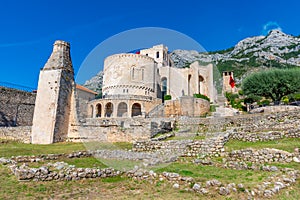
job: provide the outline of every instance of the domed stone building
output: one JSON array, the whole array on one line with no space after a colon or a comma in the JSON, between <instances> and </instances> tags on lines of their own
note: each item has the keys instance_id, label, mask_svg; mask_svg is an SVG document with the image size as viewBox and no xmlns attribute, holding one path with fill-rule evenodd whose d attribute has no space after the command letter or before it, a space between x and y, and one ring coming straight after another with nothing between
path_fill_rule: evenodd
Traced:
<instances>
[{"instance_id":1,"label":"domed stone building","mask_svg":"<svg viewBox=\"0 0 300 200\"><path fill-rule=\"evenodd\" d=\"M158 109L163 110L161 117L166 116L182 115L199 116L208 111L209 107L209 103L199 99L191 98L195 94L202 94L208 96L212 101L214 100L213 89L213 82L212 65L200 66L198 62L192 63L189 68L176 68L168 53L168 48L163 45L158 45L151 48L140 50L138 54L126 53L112 55L106 58L104 62L104 72L102 93L103 95L102 99L97 99L90 102L88 106L89 110L89 116L93 118L99 117L104 118L129 117L151 117ZM164 95L171 95L171 101L164 101ZM185 105L182 105L181 99L185 99ZM181 113L182 108L187 111ZM170 109L163 109L167 107Z\"/></svg>"}]
</instances>

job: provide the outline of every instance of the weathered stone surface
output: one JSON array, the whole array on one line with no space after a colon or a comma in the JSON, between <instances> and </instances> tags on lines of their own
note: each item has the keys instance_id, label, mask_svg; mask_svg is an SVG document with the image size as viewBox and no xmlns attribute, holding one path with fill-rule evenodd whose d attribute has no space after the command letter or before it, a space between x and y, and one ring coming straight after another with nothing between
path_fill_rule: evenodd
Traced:
<instances>
[{"instance_id":1,"label":"weathered stone surface","mask_svg":"<svg viewBox=\"0 0 300 200\"><path fill-rule=\"evenodd\" d=\"M52 53L44 67L40 72L35 108L33 119L32 134L32 143L39 144L50 144L54 142L65 141L67 137L68 131L71 108L71 97L72 93L75 89L74 74L72 63L70 56L70 44L63 41L56 41L54 44Z\"/></svg>"},{"instance_id":2,"label":"weathered stone surface","mask_svg":"<svg viewBox=\"0 0 300 200\"><path fill-rule=\"evenodd\" d=\"M2 87L0 87L0 127L3 126L9 127L14 126L30 126L32 125L32 121L35 103L36 94L31 92L27 92L19 90Z\"/></svg>"},{"instance_id":3,"label":"weathered stone surface","mask_svg":"<svg viewBox=\"0 0 300 200\"><path fill-rule=\"evenodd\" d=\"M200 184L196 183L195 183L192 188L193 190L198 191L200 190L201 186Z\"/></svg>"},{"instance_id":4,"label":"weathered stone surface","mask_svg":"<svg viewBox=\"0 0 300 200\"><path fill-rule=\"evenodd\" d=\"M224 195L225 196L230 194L230 192L227 188L223 187L220 187L219 192L220 195Z\"/></svg>"},{"instance_id":5,"label":"weathered stone surface","mask_svg":"<svg viewBox=\"0 0 300 200\"><path fill-rule=\"evenodd\" d=\"M258 150L253 149L249 148L250 149L246 149L233 151L229 153L227 158L228 160L237 161L249 161L255 163L270 163L275 161L284 162L291 162L292 160L293 154L282 150L266 148ZM276 171L276 169L274 166L269 170L272 171Z\"/></svg>"}]
</instances>

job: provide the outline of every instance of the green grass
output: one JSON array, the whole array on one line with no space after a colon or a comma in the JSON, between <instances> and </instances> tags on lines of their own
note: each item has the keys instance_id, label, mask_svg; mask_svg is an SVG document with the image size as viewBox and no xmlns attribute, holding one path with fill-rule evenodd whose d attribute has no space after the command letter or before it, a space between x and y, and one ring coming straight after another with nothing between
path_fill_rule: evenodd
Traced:
<instances>
[{"instance_id":1,"label":"green grass","mask_svg":"<svg viewBox=\"0 0 300 200\"><path fill-rule=\"evenodd\" d=\"M95 150L100 148L101 149L119 149L128 150L132 149L132 143L125 142L107 143L92 142L88 143L56 143L47 145L27 144L22 143L14 141L3 141L0 146L0 157L7 157L23 155L31 155L52 154L71 153L75 151Z\"/></svg>"},{"instance_id":2,"label":"green grass","mask_svg":"<svg viewBox=\"0 0 300 200\"><path fill-rule=\"evenodd\" d=\"M90 179L75 181L60 181L38 182L31 181L27 182L19 182L11 172L8 167L0 165L0 199L77 199L81 198L98 199L112 198L113 199L218 199L225 199L212 190L210 195L205 196L192 192L188 192L183 189L187 187L180 186L180 189L172 189L172 183L164 181L151 184L146 181L137 181L119 176L100 179ZM158 172L166 171L179 173L184 176L189 176L194 177L196 181L204 182L205 180L217 179L223 183L242 183L247 187L255 185L259 182L261 183L271 172L226 169L210 166L195 165L188 162L186 163L176 162L155 170ZM7 157L21 155L33 155L53 153L69 153L75 151L80 151L86 149L84 145L80 143L60 143L49 145L39 145L25 144L14 142L9 142L0 144L0 157L4 156ZM98 167L102 168L110 165L114 161L103 160L99 160L93 157L86 158L66 158L57 161L63 161L78 167ZM276 199L300 199L299 179L292 189L282 191ZM287 146L286 142L291 145L290 149L299 144L299 139L284 139L280 145ZM279 167L287 167L299 169L299 164L295 163L288 163L284 164L278 163L274 163ZM115 163L119 166L132 167L138 163L130 161L119 161L122 163ZM125 149L130 148L131 144L127 143L119 143L113 145ZM229 198L236 199L245 199L244 193L237 193ZM46 160L45 163L31 163L29 164L38 167L49 162Z\"/></svg>"},{"instance_id":3,"label":"green grass","mask_svg":"<svg viewBox=\"0 0 300 200\"><path fill-rule=\"evenodd\" d=\"M124 150L128 150L132 149L132 143L126 142L117 142L113 143L105 142L94 141L92 142L85 142L84 145L87 148L85 149L91 150L104 149L111 150L115 150L119 149Z\"/></svg>"},{"instance_id":4,"label":"green grass","mask_svg":"<svg viewBox=\"0 0 300 200\"><path fill-rule=\"evenodd\" d=\"M177 162L173 163L166 167L161 169L158 169L157 172L163 172L165 171L178 173L183 176L189 176L194 178L198 181L204 182L208 180L215 179L219 180L223 183L242 183L248 187L255 185L271 174L271 172L257 171L256 172L247 170L240 170L226 169L213 166L196 165L188 163L181 163Z\"/></svg>"},{"instance_id":5,"label":"green grass","mask_svg":"<svg viewBox=\"0 0 300 200\"><path fill-rule=\"evenodd\" d=\"M125 150L131 150L132 148L132 143L126 142L117 142L113 143L115 145L119 148Z\"/></svg>"},{"instance_id":6,"label":"green grass","mask_svg":"<svg viewBox=\"0 0 300 200\"><path fill-rule=\"evenodd\" d=\"M206 138L206 136L204 135L199 135L195 133L192 133L188 135L182 135L182 136L180 135L176 136L176 135L173 137L167 138L166 141L171 140L202 140Z\"/></svg>"},{"instance_id":7,"label":"green grass","mask_svg":"<svg viewBox=\"0 0 300 200\"><path fill-rule=\"evenodd\" d=\"M290 152L292 153L296 147L300 148L300 138L283 138L283 139L271 141L259 142L247 142L236 140L230 140L225 146L225 150L230 152L234 150L237 150L249 148L259 149L266 148L274 148Z\"/></svg>"},{"instance_id":8,"label":"green grass","mask_svg":"<svg viewBox=\"0 0 300 200\"><path fill-rule=\"evenodd\" d=\"M104 178L88 179L76 181L56 181L36 182L32 181L26 182L19 182L14 175L13 176L8 168L0 165L0 199L29 199L27 200L36 199L123 199L157 199L161 200L176 199L207 199L207 197L191 192L182 193L178 190L172 188L172 184L167 182L161 182L159 185L150 183L146 181L136 181L129 178L121 177L122 176Z\"/></svg>"},{"instance_id":9,"label":"green grass","mask_svg":"<svg viewBox=\"0 0 300 200\"><path fill-rule=\"evenodd\" d=\"M53 154L70 153L74 151L81 151L86 150L85 146L81 143L56 143L48 145L27 144L22 143L18 142L11 141L3 143L0 146L0 157L8 157L22 155L32 155L49 154Z\"/></svg>"},{"instance_id":10,"label":"green grass","mask_svg":"<svg viewBox=\"0 0 300 200\"><path fill-rule=\"evenodd\" d=\"M298 170L300 170L300 164L295 162L287 163L278 163L274 162L276 163L269 164L272 165L282 168L292 168Z\"/></svg>"},{"instance_id":11,"label":"green grass","mask_svg":"<svg viewBox=\"0 0 300 200\"><path fill-rule=\"evenodd\" d=\"M82 168L93 168L91 167L100 168L107 168L107 165L104 164L99 160L94 157L87 157L83 158L69 158L61 160L69 164L70 165L74 165L75 167Z\"/></svg>"}]
</instances>

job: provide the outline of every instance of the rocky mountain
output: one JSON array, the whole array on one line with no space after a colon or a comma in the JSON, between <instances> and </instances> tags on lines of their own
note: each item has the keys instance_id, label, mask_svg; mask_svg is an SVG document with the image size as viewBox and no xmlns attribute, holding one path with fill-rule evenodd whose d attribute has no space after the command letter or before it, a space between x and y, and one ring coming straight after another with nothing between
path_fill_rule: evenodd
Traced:
<instances>
[{"instance_id":1,"label":"rocky mountain","mask_svg":"<svg viewBox=\"0 0 300 200\"><path fill-rule=\"evenodd\" d=\"M239 84L244 77L251 72L266 68L276 67L277 68L286 68L300 66L300 36L296 37L291 35L286 34L278 30L271 30L267 36L260 36L250 37L240 41L234 47L224 50L219 51L202 53L192 50L175 50L169 54L173 60L176 67L181 68L188 67L191 62L198 61L203 64L214 63L219 72L226 71L233 71L237 85ZM103 72L99 72L96 76L86 82L84 85L90 89L99 92L102 85Z\"/></svg>"},{"instance_id":2,"label":"rocky mountain","mask_svg":"<svg viewBox=\"0 0 300 200\"><path fill-rule=\"evenodd\" d=\"M300 38L286 34L278 30L271 30L267 36L259 36L247 38L241 41L233 47L225 50L205 53L198 53L194 51L180 50L176 50L171 53L171 56L174 61L176 67L186 67L191 63L195 61L199 61L203 63L214 63L220 72L225 71L234 71L235 77L238 81L250 72L264 68L268 68L272 67L281 68L300 66Z\"/></svg>"},{"instance_id":3,"label":"rocky mountain","mask_svg":"<svg viewBox=\"0 0 300 200\"><path fill-rule=\"evenodd\" d=\"M98 74L97 74L89 80L87 80L84 84L84 86L98 93L98 94L101 93L101 90L103 82L103 73L104 75L103 71L99 71Z\"/></svg>"}]
</instances>

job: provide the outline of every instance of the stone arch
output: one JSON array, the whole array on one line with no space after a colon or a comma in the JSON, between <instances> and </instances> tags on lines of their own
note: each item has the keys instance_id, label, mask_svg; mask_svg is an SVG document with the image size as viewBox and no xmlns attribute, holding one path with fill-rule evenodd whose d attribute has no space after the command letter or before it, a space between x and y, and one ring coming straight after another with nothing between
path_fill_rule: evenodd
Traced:
<instances>
[{"instance_id":1,"label":"stone arch","mask_svg":"<svg viewBox=\"0 0 300 200\"><path fill-rule=\"evenodd\" d=\"M102 115L102 106L100 103L96 105L96 117L101 117Z\"/></svg>"},{"instance_id":2,"label":"stone arch","mask_svg":"<svg viewBox=\"0 0 300 200\"><path fill-rule=\"evenodd\" d=\"M132 106L132 117L133 117L137 116L142 115L141 108L142 110L141 104L137 103L134 103Z\"/></svg>"},{"instance_id":3,"label":"stone arch","mask_svg":"<svg viewBox=\"0 0 300 200\"><path fill-rule=\"evenodd\" d=\"M166 77L162 77L161 80L161 95L164 102L164 96L167 95L167 88L168 90L167 85L167 78Z\"/></svg>"},{"instance_id":4,"label":"stone arch","mask_svg":"<svg viewBox=\"0 0 300 200\"><path fill-rule=\"evenodd\" d=\"M162 83L161 88L162 92L168 93L167 92L167 78L166 77L162 77L161 80L161 85Z\"/></svg>"},{"instance_id":5,"label":"stone arch","mask_svg":"<svg viewBox=\"0 0 300 200\"><path fill-rule=\"evenodd\" d=\"M191 94L191 79L192 75L190 73L188 76L188 96L192 95Z\"/></svg>"},{"instance_id":6,"label":"stone arch","mask_svg":"<svg viewBox=\"0 0 300 200\"><path fill-rule=\"evenodd\" d=\"M114 106L113 105L111 102L108 102L105 106L105 117L112 117L113 113Z\"/></svg>"},{"instance_id":7,"label":"stone arch","mask_svg":"<svg viewBox=\"0 0 300 200\"><path fill-rule=\"evenodd\" d=\"M118 104L117 115L117 117L128 117L128 107L126 103L124 102L122 102Z\"/></svg>"},{"instance_id":8,"label":"stone arch","mask_svg":"<svg viewBox=\"0 0 300 200\"><path fill-rule=\"evenodd\" d=\"M198 92L199 94L203 94L204 92L204 79L200 74L198 77Z\"/></svg>"}]
</instances>

